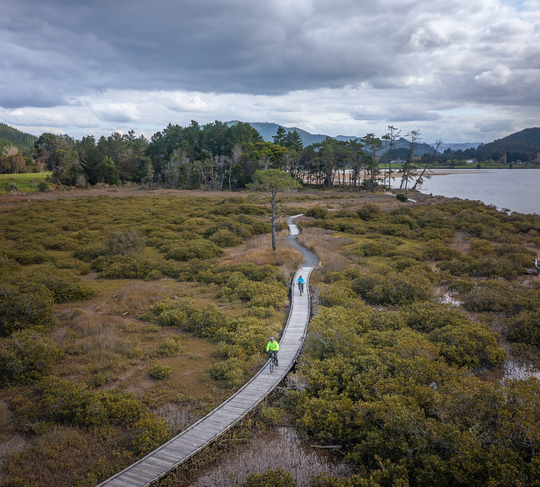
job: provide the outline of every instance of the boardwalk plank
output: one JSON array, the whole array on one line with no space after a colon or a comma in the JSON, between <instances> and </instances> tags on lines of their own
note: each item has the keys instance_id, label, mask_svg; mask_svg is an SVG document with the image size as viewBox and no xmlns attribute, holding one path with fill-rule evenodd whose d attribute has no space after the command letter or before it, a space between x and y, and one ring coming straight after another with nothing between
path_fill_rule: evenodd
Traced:
<instances>
[{"instance_id":1,"label":"boardwalk plank","mask_svg":"<svg viewBox=\"0 0 540 487\"><path fill-rule=\"evenodd\" d=\"M294 364L305 336L310 310L309 296L307 292L300 296L297 287L293 285L291 309L286 327L280 343L279 365L271 375L267 363L254 378L232 397L201 420L153 452L116 475L102 483L97 487L144 487L158 480L166 473L186 460L220 435L251 410L272 390L278 385ZM306 262L297 270L293 283L300 274L306 281L306 289L309 289L309 276L318 261L314 255L304 249L293 240L299 233L298 227L293 223L294 216L288 219L290 235L289 242L306 256Z\"/></svg>"}]
</instances>

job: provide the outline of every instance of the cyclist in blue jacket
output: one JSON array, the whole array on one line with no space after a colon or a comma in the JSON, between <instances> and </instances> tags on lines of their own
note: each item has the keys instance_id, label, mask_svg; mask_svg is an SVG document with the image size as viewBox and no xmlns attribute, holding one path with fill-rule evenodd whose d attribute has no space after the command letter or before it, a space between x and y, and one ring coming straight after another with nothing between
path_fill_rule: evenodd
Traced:
<instances>
[{"instance_id":1,"label":"cyclist in blue jacket","mask_svg":"<svg viewBox=\"0 0 540 487\"><path fill-rule=\"evenodd\" d=\"M305 281L302 276L299 276L298 281L297 279L297 283L300 293L300 295L302 295L304 288Z\"/></svg>"}]
</instances>

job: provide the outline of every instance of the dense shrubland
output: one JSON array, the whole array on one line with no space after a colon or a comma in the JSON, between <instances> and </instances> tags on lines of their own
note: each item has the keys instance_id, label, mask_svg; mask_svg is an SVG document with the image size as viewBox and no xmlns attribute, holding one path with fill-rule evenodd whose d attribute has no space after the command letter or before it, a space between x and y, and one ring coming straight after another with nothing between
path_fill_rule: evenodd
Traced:
<instances>
[{"instance_id":1,"label":"dense shrubland","mask_svg":"<svg viewBox=\"0 0 540 487\"><path fill-rule=\"evenodd\" d=\"M30 446L5 465L10 485L37 485L45 478L50 485L94 485L178 432L178 421L162 411L195 411L183 425L189 424L243 383L265 358L261 353L269 335L278 335L283 324L290 270L249 251L249 242L258 242L270 229L256 200L237 196L218 202L205 198L136 197L120 198L101 197L34 203L7 212L0 220L0 352L2 426L0 436L23 435ZM520 279L540 240L538 217L504 213L472 201L385 211L370 203L353 209L354 201L340 195L344 209L330 212L320 206L310 208L301 238L322 255L323 271L314 277L317 314L312 321L295 390L285 399L302 431L316 443L341 445L357 474L348 480L318 478L313 485L521 485L531 485L540 474L537 451L540 389L536 381L482 382L476 372L498 366L507 356L488 323L500 319L500 333L520 346L540 347L538 308L540 288L536 282ZM441 290L462 301L462 309L440 302ZM298 193L287 200L301 202L310 198ZM460 247L453 244L455 234L465 236ZM58 464L72 466L59 473ZM190 385L189 374L198 374Z\"/></svg>"},{"instance_id":2,"label":"dense shrubland","mask_svg":"<svg viewBox=\"0 0 540 487\"><path fill-rule=\"evenodd\" d=\"M502 332L508 340L534 347L540 345L538 307L540 291L538 281L521 278L532 264L540 230L540 218L530 215L506 214L476 202L461 202L381 213L366 204L355 212L329 212L322 208L312 208L308 214L316 219L302 222L307 233L314 227L345 234L351 241L342 251L360 265L321 274L314 293L319 304L311 322L294 390L287 395L288 406L294 412L299 429L322 445L341 445L348 461L358 472L349 479L321 477L312 480L314 486L329 486L536 485L540 474L540 428L540 382L535 379L494 382L483 381L476 373L499 366L508 355L499 345L500 336L485 323L502 322ZM462 302L462 308L440 302L440 292L450 293ZM452 245L456 234L466 236L461 248Z\"/></svg>"},{"instance_id":3,"label":"dense shrubland","mask_svg":"<svg viewBox=\"0 0 540 487\"><path fill-rule=\"evenodd\" d=\"M184 428L239 386L266 360L263 351L269 335L279 336L284 320L291 271L274 264L257 265L238 258L222 265L219 260L230 247L237 247L256 237L260 239L271 229L255 198L234 197L219 201L202 198L131 197L127 198L100 197L69 200L41 201L11 210L0 219L0 405L8 411L0 429L0 438L22 435L29 441L27 449L6 464L7 485L41 485L44 478L52 485L94 485L178 432L177 420L162 412L170 405L190 412ZM62 473L54 466L69 465ZM77 459L71 458L69 451L77 452ZM262 256L272 251L256 250ZM265 261L278 262L277 256Z\"/></svg>"}]
</instances>

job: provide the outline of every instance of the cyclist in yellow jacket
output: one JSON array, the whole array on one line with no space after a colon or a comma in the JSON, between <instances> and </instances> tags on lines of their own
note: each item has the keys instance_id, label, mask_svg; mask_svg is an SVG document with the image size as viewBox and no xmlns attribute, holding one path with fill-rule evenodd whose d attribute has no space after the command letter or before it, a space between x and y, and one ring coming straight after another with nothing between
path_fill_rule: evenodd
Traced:
<instances>
[{"instance_id":1,"label":"cyclist in yellow jacket","mask_svg":"<svg viewBox=\"0 0 540 487\"><path fill-rule=\"evenodd\" d=\"M275 364L277 367L278 363L278 357L277 357L279 349L279 345L277 341L272 337L271 337L266 347L266 351L270 357L273 352L275 360Z\"/></svg>"}]
</instances>

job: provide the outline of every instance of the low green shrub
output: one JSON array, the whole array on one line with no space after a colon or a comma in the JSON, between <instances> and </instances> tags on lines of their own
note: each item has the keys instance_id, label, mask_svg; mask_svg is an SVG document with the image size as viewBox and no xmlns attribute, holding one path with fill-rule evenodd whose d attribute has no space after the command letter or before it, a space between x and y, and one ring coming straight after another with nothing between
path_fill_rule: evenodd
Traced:
<instances>
[{"instance_id":1,"label":"low green shrub","mask_svg":"<svg viewBox=\"0 0 540 487\"><path fill-rule=\"evenodd\" d=\"M450 326L455 327L466 327L471 325L470 321L466 313L459 309L451 305L428 302L414 303L401 312L407 326L417 331L425 333L429 333L437 329Z\"/></svg>"},{"instance_id":2,"label":"low green shrub","mask_svg":"<svg viewBox=\"0 0 540 487\"><path fill-rule=\"evenodd\" d=\"M430 240L422 246L420 250L422 251L426 259L436 260L437 261L459 259L463 258L463 254L459 251L455 249L448 247L442 240L438 239L433 239L435 240Z\"/></svg>"},{"instance_id":3,"label":"low green shrub","mask_svg":"<svg viewBox=\"0 0 540 487\"><path fill-rule=\"evenodd\" d=\"M162 272L156 269L153 270L152 270L145 276L145 280L149 281L160 280L164 278L164 276Z\"/></svg>"},{"instance_id":4,"label":"low green shrub","mask_svg":"<svg viewBox=\"0 0 540 487\"><path fill-rule=\"evenodd\" d=\"M512 285L506 281L492 280L487 280L479 283L471 290L463 295L463 307L471 311L484 312L505 312L510 310L512 303L514 289Z\"/></svg>"},{"instance_id":5,"label":"low green shrub","mask_svg":"<svg viewBox=\"0 0 540 487\"><path fill-rule=\"evenodd\" d=\"M10 249L5 251L5 255L10 259L12 259L25 266L30 265L37 264L41 264L48 261L48 257L43 251L39 250L12 250Z\"/></svg>"},{"instance_id":6,"label":"low green shrub","mask_svg":"<svg viewBox=\"0 0 540 487\"><path fill-rule=\"evenodd\" d=\"M70 269L77 272L82 275L85 275L91 273L91 267L88 263L82 262L80 260L73 258L67 258L65 259L61 259L54 261L54 266L59 269Z\"/></svg>"},{"instance_id":7,"label":"low green shrub","mask_svg":"<svg viewBox=\"0 0 540 487\"><path fill-rule=\"evenodd\" d=\"M449 285L449 290L452 291L459 293L465 293L471 290L475 287L474 281L468 278L464 279L459 279L453 282Z\"/></svg>"},{"instance_id":8,"label":"low green shrub","mask_svg":"<svg viewBox=\"0 0 540 487\"><path fill-rule=\"evenodd\" d=\"M402 193L398 193L397 195L396 193L396 199L399 201L403 202L407 202L408 200L408 198L406 194Z\"/></svg>"},{"instance_id":9,"label":"low green shrub","mask_svg":"<svg viewBox=\"0 0 540 487\"><path fill-rule=\"evenodd\" d=\"M27 282L18 289L11 287L5 287L3 290L3 296L0 296L0 333L3 335L9 335L16 331L32 327L39 327L45 330L53 329L57 323L55 316L54 318L53 294L43 285Z\"/></svg>"},{"instance_id":10,"label":"low green shrub","mask_svg":"<svg viewBox=\"0 0 540 487\"><path fill-rule=\"evenodd\" d=\"M291 473L279 468L275 470L268 470L261 474L249 474L246 478L238 487L297 487L297 483Z\"/></svg>"},{"instance_id":11,"label":"low green shrub","mask_svg":"<svg viewBox=\"0 0 540 487\"><path fill-rule=\"evenodd\" d=\"M476 257L480 256L484 256L489 254L493 251L493 247L489 241L482 239L473 238L470 242L471 249L470 253Z\"/></svg>"},{"instance_id":12,"label":"low green shrub","mask_svg":"<svg viewBox=\"0 0 540 487\"><path fill-rule=\"evenodd\" d=\"M183 246L176 246L172 248L166 253L165 258L180 261L186 261L198 259L209 259L223 255L223 250L214 243L208 240L200 239L186 242Z\"/></svg>"},{"instance_id":13,"label":"low green shrub","mask_svg":"<svg viewBox=\"0 0 540 487\"><path fill-rule=\"evenodd\" d=\"M337 282L330 284L321 284L317 286L319 304L326 307L339 306L354 309L362 309L365 307L364 303L360 300L352 290L350 286L350 282L337 281Z\"/></svg>"},{"instance_id":14,"label":"low green shrub","mask_svg":"<svg viewBox=\"0 0 540 487\"><path fill-rule=\"evenodd\" d=\"M448 326L439 328L430 333L428 339L439 346L439 353L450 363L461 367L466 366L474 369L478 369L484 367L492 368L502 363L506 358L506 353L503 349L499 348L497 343L499 335L494 332L484 325L470 323L466 326Z\"/></svg>"},{"instance_id":15,"label":"low green shrub","mask_svg":"<svg viewBox=\"0 0 540 487\"><path fill-rule=\"evenodd\" d=\"M243 382L244 366L245 362L237 358L230 358L224 361L219 362L211 366L209 373L210 377L215 380L222 381L226 384L232 387L235 387L239 385Z\"/></svg>"},{"instance_id":16,"label":"low green shrub","mask_svg":"<svg viewBox=\"0 0 540 487\"><path fill-rule=\"evenodd\" d=\"M253 307L249 307L245 312L246 317L247 316L259 318L268 318L272 316L275 311L273 307L267 307L251 306Z\"/></svg>"},{"instance_id":17,"label":"low green shrub","mask_svg":"<svg viewBox=\"0 0 540 487\"><path fill-rule=\"evenodd\" d=\"M393 331L401 329L407 326L405 317L403 313L399 312L391 311L386 311L383 310L372 313L371 318L369 324L370 329L376 331Z\"/></svg>"},{"instance_id":18,"label":"low green shrub","mask_svg":"<svg viewBox=\"0 0 540 487\"><path fill-rule=\"evenodd\" d=\"M130 255L110 257L99 257L92 262L92 268L99 272L99 277L107 279L146 279L149 274L159 266L157 262L150 258L143 255Z\"/></svg>"},{"instance_id":19,"label":"low green shrub","mask_svg":"<svg viewBox=\"0 0 540 487\"><path fill-rule=\"evenodd\" d=\"M220 352L229 357L234 357L245 360L252 356L256 355L263 351L268 341L268 337L279 333L281 327L277 322L267 326L263 321L254 317L241 317L232 320L216 329L215 334L216 338L223 340L219 346Z\"/></svg>"},{"instance_id":20,"label":"low green shrub","mask_svg":"<svg viewBox=\"0 0 540 487\"><path fill-rule=\"evenodd\" d=\"M524 343L537 346L540 346L540 310L537 309L532 311L524 311L506 320L506 324L508 327L508 339L514 342Z\"/></svg>"},{"instance_id":21,"label":"low green shrub","mask_svg":"<svg viewBox=\"0 0 540 487\"><path fill-rule=\"evenodd\" d=\"M393 270L400 273L408 274L415 273L423 276L430 280L433 280L435 276L431 268L428 264L421 262L411 257L402 256L398 257L394 257L388 267L389 270Z\"/></svg>"},{"instance_id":22,"label":"low green shrub","mask_svg":"<svg viewBox=\"0 0 540 487\"><path fill-rule=\"evenodd\" d=\"M232 247L240 245L242 241L239 237L229 230L225 229L221 229L223 230L219 230L210 237L210 240L220 247Z\"/></svg>"},{"instance_id":23,"label":"low green shrub","mask_svg":"<svg viewBox=\"0 0 540 487\"><path fill-rule=\"evenodd\" d=\"M161 326L172 327L177 327L186 326L188 319L188 315L184 311L173 309L162 312L159 316L158 322Z\"/></svg>"},{"instance_id":24,"label":"low green shrub","mask_svg":"<svg viewBox=\"0 0 540 487\"><path fill-rule=\"evenodd\" d=\"M146 409L143 403L136 399L132 393L125 393L88 390L87 386L82 383L73 383L63 379L52 377L47 379L42 383L43 395L43 400L48 416L54 420L62 423L85 426L111 424L122 425L131 424L139 420Z\"/></svg>"},{"instance_id":25,"label":"low green shrub","mask_svg":"<svg viewBox=\"0 0 540 487\"><path fill-rule=\"evenodd\" d=\"M0 348L0 386L19 384L28 384L52 373L55 364L59 356L59 350L50 339L32 331L25 330L25 331L16 332L11 335L10 339L5 341Z\"/></svg>"},{"instance_id":26,"label":"low green shrub","mask_svg":"<svg viewBox=\"0 0 540 487\"><path fill-rule=\"evenodd\" d=\"M98 243L93 243L86 245L82 246L74 250L73 255L74 258L81 260L85 262L90 262L97 258L106 254L106 250L102 244Z\"/></svg>"},{"instance_id":27,"label":"low green shrub","mask_svg":"<svg viewBox=\"0 0 540 487\"><path fill-rule=\"evenodd\" d=\"M105 251L109 256L125 255L133 253L139 253L143 251L145 247L145 237L136 231L134 230L125 229L114 232L108 237L104 244Z\"/></svg>"},{"instance_id":28,"label":"low green shrub","mask_svg":"<svg viewBox=\"0 0 540 487\"><path fill-rule=\"evenodd\" d=\"M364 274L358 278L353 283L353 290L358 294L368 301L376 304L389 305L393 306L398 305L410 304L416 301L426 301L432 299L433 293L430 282L425 276L418 274L412 274L406 275L392 271L384 275L376 274L372 272Z\"/></svg>"},{"instance_id":29,"label":"low green shrub","mask_svg":"<svg viewBox=\"0 0 540 487\"><path fill-rule=\"evenodd\" d=\"M158 363L156 363L150 368L149 373L149 375L154 378L158 380L162 380L168 377L172 374L172 368L166 365Z\"/></svg>"},{"instance_id":30,"label":"low green shrub","mask_svg":"<svg viewBox=\"0 0 540 487\"><path fill-rule=\"evenodd\" d=\"M169 439L169 427L165 420L153 414L145 414L134 426L135 431L132 440L131 447L135 453L142 455L149 453L163 444Z\"/></svg>"},{"instance_id":31,"label":"low green shrub","mask_svg":"<svg viewBox=\"0 0 540 487\"><path fill-rule=\"evenodd\" d=\"M361 206L357 211L358 216L363 220L373 220L377 218L380 213L380 209L376 204L368 203Z\"/></svg>"},{"instance_id":32,"label":"low green shrub","mask_svg":"<svg viewBox=\"0 0 540 487\"><path fill-rule=\"evenodd\" d=\"M60 303L77 301L89 299L95 296L96 292L92 287L84 283L79 277L68 270L62 269L57 269L52 266L46 266L29 272L22 277L32 282L40 283L44 285L53 293L54 301Z\"/></svg>"},{"instance_id":33,"label":"low green shrub","mask_svg":"<svg viewBox=\"0 0 540 487\"><path fill-rule=\"evenodd\" d=\"M173 303L170 301L156 301L152 306L152 313L157 316L159 316L166 311L172 310L173 308Z\"/></svg>"},{"instance_id":34,"label":"low green shrub","mask_svg":"<svg viewBox=\"0 0 540 487\"><path fill-rule=\"evenodd\" d=\"M358 345L360 340L360 335L364 333L368 328L373 311L365 305L356 309L349 307L336 306L330 307L319 307L319 313L311 320L308 334L305 345L305 349L309 355L317 359L322 360L335 354L344 356L348 356Z\"/></svg>"},{"instance_id":35,"label":"low green shrub","mask_svg":"<svg viewBox=\"0 0 540 487\"><path fill-rule=\"evenodd\" d=\"M66 251L71 251L77 248L79 244L73 239L62 236L51 236L45 238L41 240L41 245L43 245L45 249L51 250Z\"/></svg>"},{"instance_id":36,"label":"low green shrub","mask_svg":"<svg viewBox=\"0 0 540 487\"><path fill-rule=\"evenodd\" d=\"M156 352L156 356L163 357L169 357L178 355L182 351L182 347L180 343L180 337L176 335L167 339L160 344Z\"/></svg>"},{"instance_id":37,"label":"low green shrub","mask_svg":"<svg viewBox=\"0 0 540 487\"><path fill-rule=\"evenodd\" d=\"M222 328L227 328L231 322L226 313L213 304L208 304L201 310L193 311L189 317L186 324L184 325L185 329L193 333L198 336L209 337L215 336L220 332Z\"/></svg>"},{"instance_id":38,"label":"low green shrub","mask_svg":"<svg viewBox=\"0 0 540 487\"><path fill-rule=\"evenodd\" d=\"M221 287L219 292L218 297L232 301L238 300L246 302L249 302L250 306L257 307L267 307L280 308L284 303L287 297L287 290L281 283L273 282L260 282L249 280L241 272L234 272L229 275L225 285Z\"/></svg>"},{"instance_id":39,"label":"low green shrub","mask_svg":"<svg viewBox=\"0 0 540 487\"><path fill-rule=\"evenodd\" d=\"M328 214L328 211L318 206L311 208L306 212L306 216L311 217L313 217L319 220L325 219Z\"/></svg>"},{"instance_id":40,"label":"low green shrub","mask_svg":"<svg viewBox=\"0 0 540 487\"><path fill-rule=\"evenodd\" d=\"M45 181L41 181L38 183L37 190L41 192L45 192L49 190L49 186Z\"/></svg>"},{"instance_id":41,"label":"low green shrub","mask_svg":"<svg viewBox=\"0 0 540 487\"><path fill-rule=\"evenodd\" d=\"M267 425L272 426L277 425L283 421L284 417L284 412L282 409L274 407L263 407L260 412L260 420Z\"/></svg>"},{"instance_id":42,"label":"low green shrub","mask_svg":"<svg viewBox=\"0 0 540 487\"><path fill-rule=\"evenodd\" d=\"M349 252L355 255L362 257L368 257L382 255L389 249L385 249L379 242L375 241L368 241L370 242L363 243L350 249L349 248Z\"/></svg>"}]
</instances>

